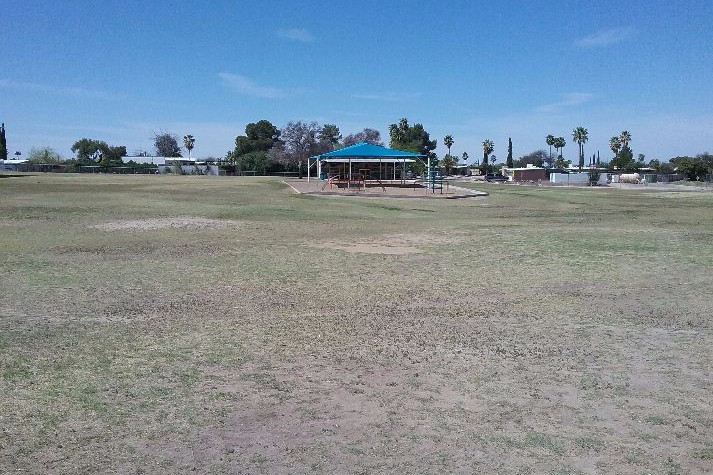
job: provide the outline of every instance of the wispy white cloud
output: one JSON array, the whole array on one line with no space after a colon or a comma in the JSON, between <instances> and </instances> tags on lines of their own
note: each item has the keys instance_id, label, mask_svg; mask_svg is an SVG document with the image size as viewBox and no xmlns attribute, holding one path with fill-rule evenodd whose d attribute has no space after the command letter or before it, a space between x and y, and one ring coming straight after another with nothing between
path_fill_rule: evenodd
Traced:
<instances>
[{"instance_id":1,"label":"wispy white cloud","mask_svg":"<svg viewBox=\"0 0 713 475\"><path fill-rule=\"evenodd\" d=\"M581 47L590 47L607 46L621 42L629 38L634 35L635 31L633 28L627 27L619 27L621 28L602 29L588 36L576 40L574 45Z\"/></svg>"},{"instance_id":2,"label":"wispy white cloud","mask_svg":"<svg viewBox=\"0 0 713 475\"><path fill-rule=\"evenodd\" d=\"M304 43L310 43L314 41L314 37L307 29L299 28L293 28L291 29L281 29L276 32L277 36L281 38Z\"/></svg>"},{"instance_id":3,"label":"wispy white cloud","mask_svg":"<svg viewBox=\"0 0 713 475\"><path fill-rule=\"evenodd\" d=\"M535 109L538 112L557 112L567 108L584 104L591 101L594 97L592 93L573 92L573 93L562 94L562 100L552 103L539 106Z\"/></svg>"},{"instance_id":4,"label":"wispy white cloud","mask_svg":"<svg viewBox=\"0 0 713 475\"><path fill-rule=\"evenodd\" d=\"M247 77L240 74L223 72L218 74L226 86L240 93L256 97L269 98L278 98L287 96L287 91L283 89L275 87L258 85L252 80Z\"/></svg>"},{"instance_id":5,"label":"wispy white cloud","mask_svg":"<svg viewBox=\"0 0 713 475\"><path fill-rule=\"evenodd\" d=\"M98 99L103 100L117 100L122 98L121 96L109 93L77 87L61 86L42 84L4 79L0 79L0 89L20 91L32 93L37 93L74 98Z\"/></svg>"},{"instance_id":6,"label":"wispy white cloud","mask_svg":"<svg viewBox=\"0 0 713 475\"><path fill-rule=\"evenodd\" d=\"M396 102L409 100L418 98L423 95L420 93L407 93L387 92L385 93L378 93L356 94L352 94L352 97L356 99L361 99L378 101L391 102Z\"/></svg>"}]
</instances>

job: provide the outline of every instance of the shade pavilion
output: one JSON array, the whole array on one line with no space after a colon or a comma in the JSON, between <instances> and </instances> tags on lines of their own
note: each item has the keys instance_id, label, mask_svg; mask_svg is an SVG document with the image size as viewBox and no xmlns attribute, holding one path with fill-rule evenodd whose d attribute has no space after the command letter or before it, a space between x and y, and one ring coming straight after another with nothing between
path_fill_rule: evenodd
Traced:
<instances>
[{"instance_id":1,"label":"shade pavilion","mask_svg":"<svg viewBox=\"0 0 713 475\"><path fill-rule=\"evenodd\" d=\"M373 179L381 182L387 180L396 180L397 166L401 165L401 181L405 179L405 171L407 164L413 163L425 157L421 154L414 152L390 148L365 142L359 143L340 149L314 156L308 159L308 181L311 176L311 167L316 165L317 177L321 175L324 164L339 168L347 181L351 181L355 170L366 180ZM368 173L368 176L362 176Z\"/></svg>"}]
</instances>

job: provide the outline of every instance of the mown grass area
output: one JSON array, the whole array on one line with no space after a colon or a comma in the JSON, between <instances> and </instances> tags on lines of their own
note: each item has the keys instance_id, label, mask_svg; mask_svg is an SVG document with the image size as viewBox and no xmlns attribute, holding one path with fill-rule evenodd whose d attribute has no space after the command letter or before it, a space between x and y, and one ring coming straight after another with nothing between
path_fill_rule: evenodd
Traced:
<instances>
[{"instance_id":1,"label":"mown grass area","mask_svg":"<svg viewBox=\"0 0 713 475\"><path fill-rule=\"evenodd\" d=\"M712 348L713 192L551 188L479 184L489 197L462 200L390 199L296 195L276 178L38 175L0 179L0 430L0 472L16 473L384 473L710 473L713 433Z\"/></svg>"}]
</instances>

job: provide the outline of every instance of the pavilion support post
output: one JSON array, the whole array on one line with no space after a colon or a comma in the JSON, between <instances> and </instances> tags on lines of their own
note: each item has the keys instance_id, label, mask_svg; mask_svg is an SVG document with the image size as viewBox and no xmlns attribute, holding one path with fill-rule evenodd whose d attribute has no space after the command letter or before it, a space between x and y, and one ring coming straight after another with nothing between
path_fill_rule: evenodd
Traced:
<instances>
[{"instance_id":1,"label":"pavilion support post","mask_svg":"<svg viewBox=\"0 0 713 475\"><path fill-rule=\"evenodd\" d=\"M405 179L406 173L406 165L405 158L404 158L402 163L401 180L402 186L405 186L406 184L406 177Z\"/></svg>"},{"instance_id":2,"label":"pavilion support post","mask_svg":"<svg viewBox=\"0 0 713 475\"><path fill-rule=\"evenodd\" d=\"M349 173L347 177L348 188L350 188L351 179L352 175L351 159L350 158L348 162L349 164Z\"/></svg>"},{"instance_id":3,"label":"pavilion support post","mask_svg":"<svg viewBox=\"0 0 713 475\"><path fill-rule=\"evenodd\" d=\"M431 178L432 180L431 173L431 158L429 154L428 158L427 165L427 174L426 187L428 191L428 187L429 189Z\"/></svg>"},{"instance_id":4,"label":"pavilion support post","mask_svg":"<svg viewBox=\"0 0 713 475\"><path fill-rule=\"evenodd\" d=\"M311 178L310 171L310 160L308 156L307 161L307 182L310 182L310 176Z\"/></svg>"}]
</instances>

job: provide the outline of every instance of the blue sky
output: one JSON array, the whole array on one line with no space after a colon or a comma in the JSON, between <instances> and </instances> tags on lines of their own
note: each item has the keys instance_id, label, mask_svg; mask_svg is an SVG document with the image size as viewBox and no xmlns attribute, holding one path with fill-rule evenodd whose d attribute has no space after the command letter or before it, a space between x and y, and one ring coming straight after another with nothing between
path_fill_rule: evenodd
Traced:
<instances>
[{"instance_id":1,"label":"blue sky","mask_svg":"<svg viewBox=\"0 0 713 475\"><path fill-rule=\"evenodd\" d=\"M609 157L608 138L625 129L632 132L634 153L661 159L713 150L713 1L614 1L582 2L374 1L252 2L224 1L0 1L0 120L6 124L10 153L48 145L68 157L72 143L83 137L99 139L134 150L152 150L150 137L159 130L196 136L195 156L223 156L248 123L265 118L282 128L290 119L338 124L344 136L368 126L380 130L388 143L387 127L402 117L425 125L443 155L442 136L450 133L456 141L452 151L478 157L483 139L493 139L498 160L506 158L507 137L512 137L515 157L546 146L543 138L550 133L566 137L565 157L575 159L578 148L570 142L572 128L582 125L590 131L585 153Z\"/></svg>"}]
</instances>

